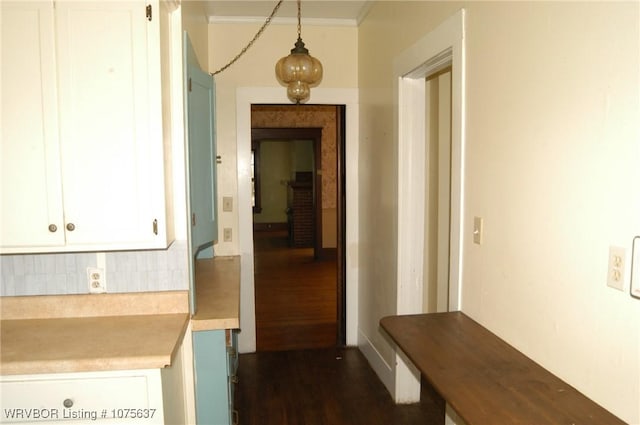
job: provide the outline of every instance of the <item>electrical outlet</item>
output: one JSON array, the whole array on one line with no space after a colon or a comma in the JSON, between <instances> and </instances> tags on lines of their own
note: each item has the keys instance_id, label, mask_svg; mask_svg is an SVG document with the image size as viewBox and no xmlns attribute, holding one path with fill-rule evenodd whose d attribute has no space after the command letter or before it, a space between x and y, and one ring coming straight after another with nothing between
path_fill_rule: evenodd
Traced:
<instances>
[{"instance_id":1,"label":"electrical outlet","mask_svg":"<svg viewBox=\"0 0 640 425\"><path fill-rule=\"evenodd\" d=\"M625 248L612 246L609 249L609 258L608 267L607 286L623 291L624 289L624 280L625 258Z\"/></svg>"},{"instance_id":2,"label":"electrical outlet","mask_svg":"<svg viewBox=\"0 0 640 425\"><path fill-rule=\"evenodd\" d=\"M223 231L223 241L226 242L232 242L232 228L224 228Z\"/></svg>"},{"instance_id":3,"label":"electrical outlet","mask_svg":"<svg viewBox=\"0 0 640 425\"><path fill-rule=\"evenodd\" d=\"M89 293L106 293L106 278L104 268L90 267L87 270L88 283Z\"/></svg>"},{"instance_id":4,"label":"electrical outlet","mask_svg":"<svg viewBox=\"0 0 640 425\"><path fill-rule=\"evenodd\" d=\"M223 212L232 212L233 210L233 198L231 197L223 197Z\"/></svg>"}]
</instances>

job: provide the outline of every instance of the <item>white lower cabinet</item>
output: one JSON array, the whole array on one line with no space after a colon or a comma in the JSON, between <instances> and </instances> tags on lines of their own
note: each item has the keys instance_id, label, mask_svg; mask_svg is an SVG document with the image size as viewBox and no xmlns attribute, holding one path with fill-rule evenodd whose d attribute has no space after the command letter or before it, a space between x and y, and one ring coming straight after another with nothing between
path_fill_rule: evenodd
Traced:
<instances>
[{"instance_id":1,"label":"white lower cabinet","mask_svg":"<svg viewBox=\"0 0 640 425\"><path fill-rule=\"evenodd\" d=\"M0 377L0 423L47 424L72 424L96 422L105 423L165 424L165 403L162 392L171 393L165 387L173 383L175 379L167 379L166 374L174 372L170 368L154 369L54 374L20 375Z\"/></svg>"}]
</instances>

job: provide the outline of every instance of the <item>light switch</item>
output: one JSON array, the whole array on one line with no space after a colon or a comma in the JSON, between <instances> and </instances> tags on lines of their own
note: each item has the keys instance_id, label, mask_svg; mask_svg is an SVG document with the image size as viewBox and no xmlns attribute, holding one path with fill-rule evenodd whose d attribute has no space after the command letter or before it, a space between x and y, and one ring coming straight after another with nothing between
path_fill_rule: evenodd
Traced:
<instances>
[{"instance_id":1,"label":"light switch","mask_svg":"<svg viewBox=\"0 0 640 425\"><path fill-rule=\"evenodd\" d=\"M482 244L483 236L483 219L480 217L475 216L477 217L474 217L473 238L473 242L478 245Z\"/></svg>"},{"instance_id":2,"label":"light switch","mask_svg":"<svg viewBox=\"0 0 640 425\"><path fill-rule=\"evenodd\" d=\"M223 197L223 212L232 212L233 210L233 198L231 197Z\"/></svg>"}]
</instances>

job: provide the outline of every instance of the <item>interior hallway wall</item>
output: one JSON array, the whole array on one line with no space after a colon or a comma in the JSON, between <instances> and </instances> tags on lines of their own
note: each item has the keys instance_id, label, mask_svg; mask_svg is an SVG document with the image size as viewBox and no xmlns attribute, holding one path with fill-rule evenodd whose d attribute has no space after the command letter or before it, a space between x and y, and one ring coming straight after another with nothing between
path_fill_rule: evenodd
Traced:
<instances>
[{"instance_id":1,"label":"interior hallway wall","mask_svg":"<svg viewBox=\"0 0 640 425\"><path fill-rule=\"evenodd\" d=\"M359 319L361 339L393 368L393 347L379 329L378 320L396 310L397 142L393 136L397 101L393 91L392 65L394 58L463 6L467 9L466 47L467 95L464 177L462 310L536 361L627 422L640 424L640 302L628 296L628 268L624 293L606 286L609 245L626 247L629 260L632 237L640 233L640 199L637 188L640 177L640 105L638 87L640 71L640 5L636 2L474 2L377 1L359 29L360 147L360 256ZM473 216L484 217L484 244L472 244Z\"/></svg>"},{"instance_id":2,"label":"interior hallway wall","mask_svg":"<svg viewBox=\"0 0 640 425\"><path fill-rule=\"evenodd\" d=\"M234 205L238 205L237 194L236 91L237 87L279 87L286 93L286 88L279 85L275 75L275 63L282 57L288 55L296 38L296 25L271 24L252 48L247 51L246 55L226 71L216 76L216 111L218 153L222 158L222 163L218 167L219 189L218 196L234 196ZM357 84L357 28L344 26L321 26L307 25L303 24L302 37L311 54L323 63L324 75L320 87L325 88L355 88ZM217 23L209 25L209 64L210 72L218 69L237 54L257 31L260 25L251 23ZM219 227L232 227L234 236L239 233L237 211L220 214ZM216 248L217 255L234 255L239 252L238 237L230 243L220 242ZM260 126L278 126L276 122L266 122L262 119ZM321 114L319 109L314 115Z\"/></svg>"}]
</instances>

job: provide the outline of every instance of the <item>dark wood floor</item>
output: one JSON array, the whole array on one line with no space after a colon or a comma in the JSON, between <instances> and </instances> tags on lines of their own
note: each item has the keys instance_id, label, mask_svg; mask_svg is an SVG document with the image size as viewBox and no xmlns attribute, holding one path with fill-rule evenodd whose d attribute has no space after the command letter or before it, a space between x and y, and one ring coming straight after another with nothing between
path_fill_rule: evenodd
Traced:
<instances>
[{"instance_id":1,"label":"dark wood floor","mask_svg":"<svg viewBox=\"0 0 640 425\"><path fill-rule=\"evenodd\" d=\"M239 380L235 396L240 425L422 425L443 423L444 413L444 401L427 386L423 384L422 402L409 405L396 405L361 353L357 348L335 349L304 350L281 352L266 352L240 355L238 374Z\"/></svg>"},{"instance_id":2,"label":"dark wood floor","mask_svg":"<svg viewBox=\"0 0 640 425\"><path fill-rule=\"evenodd\" d=\"M254 232L256 327L256 345L258 351L267 351L335 347L337 342L337 276L336 261L314 261L313 248L290 248L288 244L288 236L285 231L275 232Z\"/></svg>"}]
</instances>

